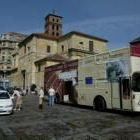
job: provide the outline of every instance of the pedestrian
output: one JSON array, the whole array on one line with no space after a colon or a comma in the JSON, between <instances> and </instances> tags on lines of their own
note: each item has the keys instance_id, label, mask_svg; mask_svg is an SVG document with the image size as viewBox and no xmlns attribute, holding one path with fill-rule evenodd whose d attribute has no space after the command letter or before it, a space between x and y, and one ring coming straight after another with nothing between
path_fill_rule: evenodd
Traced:
<instances>
[{"instance_id":1,"label":"pedestrian","mask_svg":"<svg viewBox=\"0 0 140 140\"><path fill-rule=\"evenodd\" d=\"M14 91L13 96L12 94L13 97L16 96L16 104L14 110L16 110L20 111L21 110L22 102L22 97L20 92L18 88L15 88Z\"/></svg>"},{"instance_id":2,"label":"pedestrian","mask_svg":"<svg viewBox=\"0 0 140 140\"><path fill-rule=\"evenodd\" d=\"M29 86L28 91L28 95L31 95L31 88Z\"/></svg>"},{"instance_id":3,"label":"pedestrian","mask_svg":"<svg viewBox=\"0 0 140 140\"><path fill-rule=\"evenodd\" d=\"M29 90L27 86L26 91L26 95L28 95Z\"/></svg>"},{"instance_id":4,"label":"pedestrian","mask_svg":"<svg viewBox=\"0 0 140 140\"><path fill-rule=\"evenodd\" d=\"M49 97L49 106L53 106L54 105L54 101L55 91L52 86L51 86L49 90L48 89Z\"/></svg>"},{"instance_id":5,"label":"pedestrian","mask_svg":"<svg viewBox=\"0 0 140 140\"><path fill-rule=\"evenodd\" d=\"M27 95L26 94L26 91L24 87L22 91L23 96Z\"/></svg>"},{"instance_id":6,"label":"pedestrian","mask_svg":"<svg viewBox=\"0 0 140 140\"><path fill-rule=\"evenodd\" d=\"M38 94L37 87L34 89L35 92L36 97Z\"/></svg>"},{"instance_id":7,"label":"pedestrian","mask_svg":"<svg viewBox=\"0 0 140 140\"><path fill-rule=\"evenodd\" d=\"M44 94L43 87L41 87L39 93L39 109L42 109L43 107L43 102Z\"/></svg>"}]
</instances>

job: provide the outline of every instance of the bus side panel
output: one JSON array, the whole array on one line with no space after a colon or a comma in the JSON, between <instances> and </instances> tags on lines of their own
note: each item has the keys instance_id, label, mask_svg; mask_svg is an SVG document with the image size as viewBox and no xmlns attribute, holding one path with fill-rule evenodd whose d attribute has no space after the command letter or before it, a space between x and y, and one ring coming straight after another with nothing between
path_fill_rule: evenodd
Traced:
<instances>
[{"instance_id":1,"label":"bus side panel","mask_svg":"<svg viewBox=\"0 0 140 140\"><path fill-rule=\"evenodd\" d=\"M106 52L101 54L99 54L81 59L78 64L78 83L77 87L78 93L78 103L84 105L88 105L93 106L93 103L96 96L102 96L106 102L107 108L116 108L121 109L120 90L119 83L111 85L112 81L118 81L120 77L129 76L130 72L128 67L130 66L129 59L129 48L125 48L123 49L115 50L110 52ZM124 66L125 63L125 68Z\"/></svg>"},{"instance_id":2,"label":"bus side panel","mask_svg":"<svg viewBox=\"0 0 140 140\"><path fill-rule=\"evenodd\" d=\"M121 102L120 97L121 99L120 95L121 97L120 93L119 82L113 82L112 84L111 82L111 86L112 98L112 108L117 108L117 109L121 108Z\"/></svg>"},{"instance_id":3,"label":"bus side panel","mask_svg":"<svg viewBox=\"0 0 140 140\"><path fill-rule=\"evenodd\" d=\"M108 89L104 89L102 88L103 89L98 89L98 87L92 88L86 87L88 88L83 88L77 89L78 91L78 104L82 105L93 106L94 106L94 102L96 97L99 96L103 97L103 99L104 99L106 103L106 107L109 109L113 108L112 107L111 92L111 87L108 85L106 85L110 87Z\"/></svg>"},{"instance_id":4,"label":"bus side panel","mask_svg":"<svg viewBox=\"0 0 140 140\"><path fill-rule=\"evenodd\" d=\"M111 98L111 84L105 79L106 75L105 66L106 68L105 64L95 64L94 57L93 57L89 59L87 63L83 64L79 64L78 69L78 83L77 87L78 95L78 104L83 105L93 106L94 104L94 100L96 97L97 96L102 96L104 99L106 103L107 108L111 108L112 107ZM88 63L89 62L91 63Z\"/></svg>"}]
</instances>

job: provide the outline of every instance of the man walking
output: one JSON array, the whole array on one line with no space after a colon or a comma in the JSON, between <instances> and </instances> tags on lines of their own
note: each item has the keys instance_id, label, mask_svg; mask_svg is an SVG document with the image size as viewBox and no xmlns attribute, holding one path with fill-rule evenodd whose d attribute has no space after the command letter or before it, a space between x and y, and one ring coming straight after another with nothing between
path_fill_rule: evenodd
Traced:
<instances>
[{"instance_id":1,"label":"man walking","mask_svg":"<svg viewBox=\"0 0 140 140\"><path fill-rule=\"evenodd\" d=\"M54 91L53 87L50 87L49 91L48 89L49 97L49 106L53 106L54 105L54 101L55 89Z\"/></svg>"}]
</instances>

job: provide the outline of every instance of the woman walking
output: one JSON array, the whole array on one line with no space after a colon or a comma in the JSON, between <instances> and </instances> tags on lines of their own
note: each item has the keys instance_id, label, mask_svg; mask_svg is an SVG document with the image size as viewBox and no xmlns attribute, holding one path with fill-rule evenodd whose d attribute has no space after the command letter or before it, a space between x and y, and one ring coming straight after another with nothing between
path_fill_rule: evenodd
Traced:
<instances>
[{"instance_id":1,"label":"woman walking","mask_svg":"<svg viewBox=\"0 0 140 140\"><path fill-rule=\"evenodd\" d=\"M43 87L41 87L39 93L39 109L41 110L43 107L43 102L44 94Z\"/></svg>"},{"instance_id":2,"label":"woman walking","mask_svg":"<svg viewBox=\"0 0 140 140\"><path fill-rule=\"evenodd\" d=\"M22 101L22 97L20 92L16 87L12 96L14 97L16 94L17 99L16 100L16 104L14 110L16 110L20 111L21 109Z\"/></svg>"}]
</instances>

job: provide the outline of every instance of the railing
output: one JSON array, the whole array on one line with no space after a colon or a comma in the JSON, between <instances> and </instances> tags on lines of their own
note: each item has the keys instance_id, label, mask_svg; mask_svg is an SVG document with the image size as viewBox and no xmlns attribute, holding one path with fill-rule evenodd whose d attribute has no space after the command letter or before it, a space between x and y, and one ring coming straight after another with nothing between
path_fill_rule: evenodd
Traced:
<instances>
[{"instance_id":1,"label":"railing","mask_svg":"<svg viewBox=\"0 0 140 140\"><path fill-rule=\"evenodd\" d=\"M9 49L14 49L14 47L6 46L0 46L0 49L6 49L4 48Z\"/></svg>"},{"instance_id":2,"label":"railing","mask_svg":"<svg viewBox=\"0 0 140 140\"><path fill-rule=\"evenodd\" d=\"M0 60L0 64L11 64L13 62L10 60Z\"/></svg>"}]
</instances>

